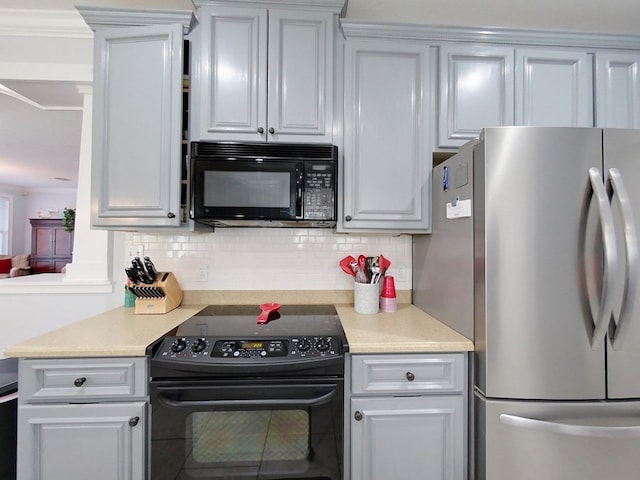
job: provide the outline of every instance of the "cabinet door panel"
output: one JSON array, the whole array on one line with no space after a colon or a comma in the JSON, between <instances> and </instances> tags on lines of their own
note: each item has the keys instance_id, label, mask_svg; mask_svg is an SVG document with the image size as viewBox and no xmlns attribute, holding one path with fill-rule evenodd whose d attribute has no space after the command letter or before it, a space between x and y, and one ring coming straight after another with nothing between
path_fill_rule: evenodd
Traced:
<instances>
[{"instance_id":1,"label":"cabinet door panel","mask_svg":"<svg viewBox=\"0 0 640 480\"><path fill-rule=\"evenodd\" d=\"M201 97L198 105L200 128L200 140L264 140L267 136L258 132L259 128L266 129L267 70L267 11L263 9L217 8L203 7L201 11L200 58L198 91Z\"/></svg>"},{"instance_id":2,"label":"cabinet door panel","mask_svg":"<svg viewBox=\"0 0 640 480\"><path fill-rule=\"evenodd\" d=\"M516 124L528 126L548 126L593 127L593 86L592 57L584 51L537 49L516 49Z\"/></svg>"},{"instance_id":3,"label":"cabinet door panel","mask_svg":"<svg viewBox=\"0 0 640 480\"><path fill-rule=\"evenodd\" d=\"M128 404L113 404L20 406L18 414L18 475L21 480L61 479L72 478L90 478L94 480L142 480L144 476L144 449L146 404L142 401Z\"/></svg>"},{"instance_id":4,"label":"cabinet door panel","mask_svg":"<svg viewBox=\"0 0 640 480\"><path fill-rule=\"evenodd\" d=\"M94 106L92 189L93 194L92 221L93 226L180 226L180 181L182 98L182 25L159 26L100 30L95 33Z\"/></svg>"},{"instance_id":5,"label":"cabinet door panel","mask_svg":"<svg viewBox=\"0 0 640 480\"><path fill-rule=\"evenodd\" d=\"M640 128L640 79L639 75L640 61L640 55L631 54L597 53L597 81L596 88L597 110L597 126L605 128Z\"/></svg>"},{"instance_id":6,"label":"cabinet door panel","mask_svg":"<svg viewBox=\"0 0 640 480\"><path fill-rule=\"evenodd\" d=\"M430 85L429 70L430 54L429 47L422 44L400 44L380 41L348 40L346 50L344 195L342 225L343 230L371 229L379 230L427 232L430 226L430 177L432 164L428 130L429 125Z\"/></svg>"},{"instance_id":7,"label":"cabinet door panel","mask_svg":"<svg viewBox=\"0 0 640 480\"><path fill-rule=\"evenodd\" d=\"M464 436L464 408L463 395L456 396L366 398L352 398L351 424L352 428L352 480L426 479L459 480L465 479Z\"/></svg>"},{"instance_id":8,"label":"cabinet door panel","mask_svg":"<svg viewBox=\"0 0 640 480\"><path fill-rule=\"evenodd\" d=\"M320 15L316 13L289 12L273 10L269 12L269 93L268 126L274 128L274 134L269 133L269 139L274 141L315 142L332 142L332 127L331 123L333 106L332 75L333 41L332 28L333 14Z\"/></svg>"},{"instance_id":9,"label":"cabinet door panel","mask_svg":"<svg viewBox=\"0 0 640 480\"><path fill-rule=\"evenodd\" d=\"M513 125L514 117L514 89L513 85L514 65L514 49L509 47L469 46L442 46L440 50L440 109L438 138L440 147L457 147L479 136L482 128L488 127Z\"/></svg>"}]
</instances>

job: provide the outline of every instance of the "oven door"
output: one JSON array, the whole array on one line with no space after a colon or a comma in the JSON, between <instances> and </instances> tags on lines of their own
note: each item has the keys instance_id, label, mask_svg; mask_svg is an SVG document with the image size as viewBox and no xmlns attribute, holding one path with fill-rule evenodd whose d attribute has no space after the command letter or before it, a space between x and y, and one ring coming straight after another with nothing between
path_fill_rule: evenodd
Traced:
<instances>
[{"instance_id":1,"label":"oven door","mask_svg":"<svg viewBox=\"0 0 640 480\"><path fill-rule=\"evenodd\" d=\"M251 479L272 480L296 479L337 480L342 479L343 459L343 380L279 380L151 381L152 422L151 427L151 479L156 480L215 480Z\"/></svg>"},{"instance_id":2,"label":"oven door","mask_svg":"<svg viewBox=\"0 0 640 480\"><path fill-rule=\"evenodd\" d=\"M303 166L301 162L293 160L260 159L193 158L192 171L193 219L198 220L272 220L293 221L302 219L302 196Z\"/></svg>"}]
</instances>

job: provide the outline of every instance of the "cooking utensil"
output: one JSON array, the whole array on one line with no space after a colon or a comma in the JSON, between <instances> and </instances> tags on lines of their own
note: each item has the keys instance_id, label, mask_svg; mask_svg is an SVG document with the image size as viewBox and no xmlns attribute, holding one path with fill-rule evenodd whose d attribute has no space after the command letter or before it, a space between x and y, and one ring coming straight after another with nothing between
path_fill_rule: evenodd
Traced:
<instances>
[{"instance_id":1,"label":"cooking utensil","mask_svg":"<svg viewBox=\"0 0 640 480\"><path fill-rule=\"evenodd\" d=\"M127 276L134 286L135 285L141 282L137 275L134 268L125 268L125 272Z\"/></svg>"},{"instance_id":2,"label":"cooking utensil","mask_svg":"<svg viewBox=\"0 0 640 480\"><path fill-rule=\"evenodd\" d=\"M348 256L344 258L339 262L339 265L344 272L350 275L355 277L356 273L353 267L358 264L353 256Z\"/></svg>"},{"instance_id":3,"label":"cooking utensil","mask_svg":"<svg viewBox=\"0 0 640 480\"><path fill-rule=\"evenodd\" d=\"M152 284L153 281L147 272L142 262L142 261L139 257L135 257L132 261L132 265L137 276L142 283L147 284Z\"/></svg>"},{"instance_id":4,"label":"cooking utensil","mask_svg":"<svg viewBox=\"0 0 640 480\"><path fill-rule=\"evenodd\" d=\"M282 306L277 303L264 303L259 306L261 312L257 318L257 323L262 324L267 323L270 314L278 310Z\"/></svg>"},{"instance_id":5,"label":"cooking utensil","mask_svg":"<svg viewBox=\"0 0 640 480\"><path fill-rule=\"evenodd\" d=\"M356 273L356 281L359 283L369 283L368 275L366 269L366 258L363 254L358 257L358 270Z\"/></svg>"},{"instance_id":6,"label":"cooking utensil","mask_svg":"<svg viewBox=\"0 0 640 480\"><path fill-rule=\"evenodd\" d=\"M147 272L154 283L157 278L158 276L158 272L150 258L151 257L145 256L144 259L144 265Z\"/></svg>"},{"instance_id":7,"label":"cooking utensil","mask_svg":"<svg viewBox=\"0 0 640 480\"><path fill-rule=\"evenodd\" d=\"M390 266L392 262L382 255L379 256L380 272L383 277Z\"/></svg>"}]
</instances>

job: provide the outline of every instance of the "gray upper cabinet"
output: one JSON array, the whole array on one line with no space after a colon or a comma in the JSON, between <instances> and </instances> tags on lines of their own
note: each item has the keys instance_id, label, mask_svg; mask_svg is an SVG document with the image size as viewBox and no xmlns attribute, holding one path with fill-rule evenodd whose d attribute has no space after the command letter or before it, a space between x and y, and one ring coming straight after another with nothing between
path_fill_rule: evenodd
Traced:
<instances>
[{"instance_id":1,"label":"gray upper cabinet","mask_svg":"<svg viewBox=\"0 0 640 480\"><path fill-rule=\"evenodd\" d=\"M514 49L510 47L479 45L444 45L440 48L439 57L440 75L438 142L438 147L459 147L470 140L478 137L482 128L496 126L506 126L513 125L514 119Z\"/></svg>"},{"instance_id":2,"label":"gray upper cabinet","mask_svg":"<svg viewBox=\"0 0 640 480\"><path fill-rule=\"evenodd\" d=\"M191 140L232 141L257 141L311 143L331 143L333 139L334 31L340 9L330 8L260 8L249 5L227 6L238 2L215 2L215 5L203 5L200 9L200 30L194 41L194 51L197 61L193 87Z\"/></svg>"},{"instance_id":3,"label":"gray upper cabinet","mask_svg":"<svg viewBox=\"0 0 640 480\"><path fill-rule=\"evenodd\" d=\"M516 98L515 125L538 126L592 127L594 123L593 112L593 78L592 55L582 49L522 48L516 48L516 65L515 92Z\"/></svg>"},{"instance_id":4,"label":"gray upper cabinet","mask_svg":"<svg viewBox=\"0 0 640 480\"><path fill-rule=\"evenodd\" d=\"M596 121L596 126L606 128L640 128L640 80L639 76L640 62L640 53L633 52L625 53L597 52L596 57Z\"/></svg>"},{"instance_id":5,"label":"gray upper cabinet","mask_svg":"<svg viewBox=\"0 0 640 480\"><path fill-rule=\"evenodd\" d=\"M175 24L125 28L113 28L96 31L94 55L94 105L91 221L94 227L176 227L180 225L181 152L182 138L183 26Z\"/></svg>"},{"instance_id":6,"label":"gray upper cabinet","mask_svg":"<svg viewBox=\"0 0 640 480\"><path fill-rule=\"evenodd\" d=\"M342 231L367 231L428 233L430 227L431 143L428 134L431 116L432 57L429 45L421 42L393 41L383 39L347 38L345 56L345 94L343 192L338 228Z\"/></svg>"}]
</instances>

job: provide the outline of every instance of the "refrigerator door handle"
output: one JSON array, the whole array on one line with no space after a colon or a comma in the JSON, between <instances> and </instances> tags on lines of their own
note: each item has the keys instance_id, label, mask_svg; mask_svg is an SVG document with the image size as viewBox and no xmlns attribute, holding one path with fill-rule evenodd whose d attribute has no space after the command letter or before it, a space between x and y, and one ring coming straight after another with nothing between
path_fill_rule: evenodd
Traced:
<instances>
[{"instance_id":1,"label":"refrigerator door handle","mask_svg":"<svg viewBox=\"0 0 640 480\"><path fill-rule=\"evenodd\" d=\"M610 199L615 193L619 202L622 216L625 247L625 253L626 267L621 308L614 332L609 336L614 350L620 349L629 328L637 289L639 264L638 241L631 202L621 175L618 169L613 168L608 171L607 193Z\"/></svg>"},{"instance_id":2,"label":"refrigerator door handle","mask_svg":"<svg viewBox=\"0 0 640 480\"><path fill-rule=\"evenodd\" d=\"M640 437L640 425L620 426L584 425L549 421L530 418L507 414L501 414L499 418L501 424L513 427L534 430L556 434L590 437L609 438L631 438Z\"/></svg>"},{"instance_id":3,"label":"refrigerator door handle","mask_svg":"<svg viewBox=\"0 0 640 480\"><path fill-rule=\"evenodd\" d=\"M600 220L603 247L604 251L604 274L599 311L594 322L594 329L591 339L591 348L595 350L603 341L612 316L613 306L613 294L616 290L616 273L618 269L618 256L616 244L615 227L611 208L600 170L592 166L589 170L589 177L591 188L596 199Z\"/></svg>"}]
</instances>

